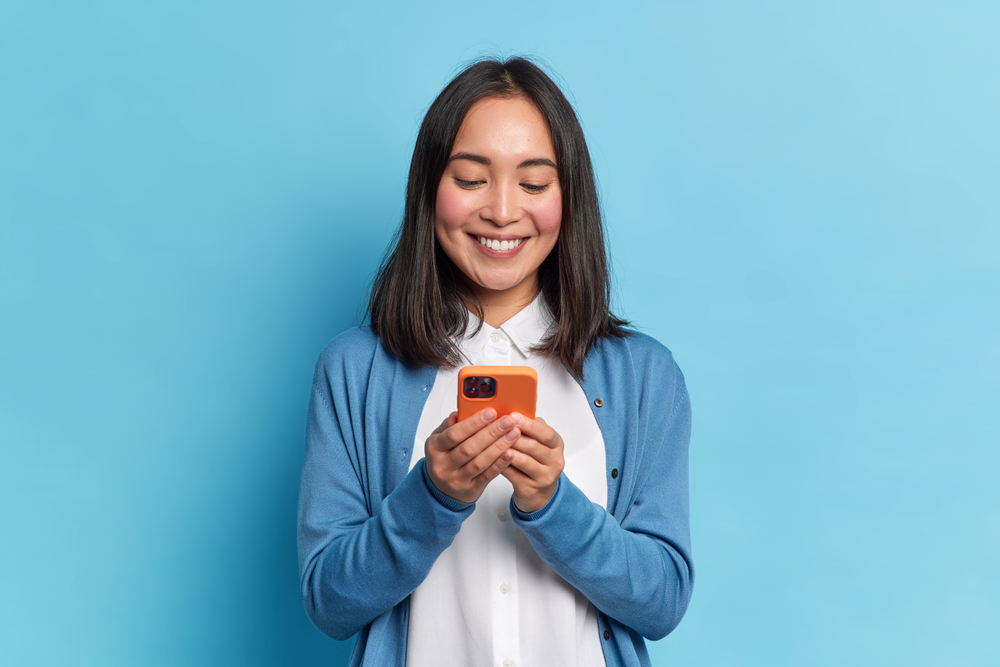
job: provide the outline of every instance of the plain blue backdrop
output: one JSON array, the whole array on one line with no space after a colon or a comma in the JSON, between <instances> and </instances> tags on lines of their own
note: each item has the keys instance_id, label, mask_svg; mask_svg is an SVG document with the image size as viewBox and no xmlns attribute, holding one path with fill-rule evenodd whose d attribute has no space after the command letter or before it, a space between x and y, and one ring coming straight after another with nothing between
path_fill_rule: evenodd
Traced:
<instances>
[{"instance_id":1,"label":"plain blue backdrop","mask_svg":"<svg viewBox=\"0 0 1000 667\"><path fill-rule=\"evenodd\" d=\"M1000 483L1000 123L1000 9L995 2L739 2L585 3L60 2L15 0L0 4L0 665L345 665L352 644L330 641L313 628L299 602L294 523L306 408L314 361L327 340L357 322L373 269L399 222L410 153L422 113L460 65L486 53L539 56L569 92L587 131L605 206L619 312L672 349L688 379L694 413L691 466L693 545L698 580L689 613L675 633L650 647L654 665L988 665L1000 653Z\"/></svg>"}]
</instances>

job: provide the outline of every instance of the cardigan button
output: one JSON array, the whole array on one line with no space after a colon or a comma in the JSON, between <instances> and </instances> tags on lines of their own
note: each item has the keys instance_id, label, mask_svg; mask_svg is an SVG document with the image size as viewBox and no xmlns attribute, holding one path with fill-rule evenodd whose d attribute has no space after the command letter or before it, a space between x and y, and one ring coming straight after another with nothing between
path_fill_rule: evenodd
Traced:
<instances>
[{"instance_id":1,"label":"cardigan button","mask_svg":"<svg viewBox=\"0 0 1000 667\"><path fill-rule=\"evenodd\" d=\"M609 640L611 635L609 630L605 630L603 635L605 640Z\"/></svg>"},{"instance_id":2,"label":"cardigan button","mask_svg":"<svg viewBox=\"0 0 1000 667\"><path fill-rule=\"evenodd\" d=\"M614 469L613 469L611 474L612 478L617 478L618 476L618 469L616 468Z\"/></svg>"},{"instance_id":3,"label":"cardigan button","mask_svg":"<svg viewBox=\"0 0 1000 667\"><path fill-rule=\"evenodd\" d=\"M597 397L594 401L595 406L597 407L601 407L605 404L604 403L603 399Z\"/></svg>"}]
</instances>

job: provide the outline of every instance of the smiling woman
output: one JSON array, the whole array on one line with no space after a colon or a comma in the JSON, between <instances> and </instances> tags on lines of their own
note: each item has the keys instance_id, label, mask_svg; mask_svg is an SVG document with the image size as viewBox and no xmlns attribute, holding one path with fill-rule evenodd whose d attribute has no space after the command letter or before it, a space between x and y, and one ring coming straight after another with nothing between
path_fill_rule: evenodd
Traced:
<instances>
[{"instance_id":1,"label":"smiling woman","mask_svg":"<svg viewBox=\"0 0 1000 667\"><path fill-rule=\"evenodd\" d=\"M437 192L435 229L437 241L446 255L468 279L467 284L482 303L485 323L497 327L530 303L538 293L537 269L553 249L559 234L562 212L562 196L555 159L555 152L546 122L533 103L523 97L503 98L490 97L477 102L468 113L460 128Z\"/></svg>"},{"instance_id":2,"label":"smiling woman","mask_svg":"<svg viewBox=\"0 0 1000 667\"><path fill-rule=\"evenodd\" d=\"M587 146L575 113L559 88L533 62L519 58L476 63L457 76L433 102L421 126L412 158L402 227L373 284L369 305L370 325L345 332L325 348L316 367L299 508L299 549L303 601L316 626L339 640L360 632L351 665L612 665L650 665L643 638L661 638L677 626L687 607L693 582L688 525L687 460L691 412L683 378L668 350L610 313L607 260L600 210ZM455 411L461 364L517 367L537 380L537 418L486 408L459 421Z\"/></svg>"}]
</instances>

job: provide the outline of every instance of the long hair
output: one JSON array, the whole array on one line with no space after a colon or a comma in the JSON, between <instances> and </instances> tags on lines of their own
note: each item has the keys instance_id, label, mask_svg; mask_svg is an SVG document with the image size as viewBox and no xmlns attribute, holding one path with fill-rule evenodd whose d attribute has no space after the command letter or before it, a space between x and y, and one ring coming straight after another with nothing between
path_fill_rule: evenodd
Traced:
<instances>
[{"instance_id":1,"label":"long hair","mask_svg":"<svg viewBox=\"0 0 1000 667\"><path fill-rule=\"evenodd\" d=\"M425 115L418 134L410 166L402 224L375 277L367 308L371 326L387 350L409 366L458 365L462 360L455 340L466 332L470 305L484 315L479 301L434 236L436 192L459 129L472 105L487 97L525 97L533 102L547 122L553 142L562 197L562 219L556 245L537 271L541 294L556 322L556 330L537 347L538 351L556 356L573 375L582 380L584 357L602 338L627 336L626 322L610 313L611 292L601 212L590 156L578 118L562 91L536 64L518 56L504 61L484 60L471 65L455 77L436 98Z\"/></svg>"}]
</instances>

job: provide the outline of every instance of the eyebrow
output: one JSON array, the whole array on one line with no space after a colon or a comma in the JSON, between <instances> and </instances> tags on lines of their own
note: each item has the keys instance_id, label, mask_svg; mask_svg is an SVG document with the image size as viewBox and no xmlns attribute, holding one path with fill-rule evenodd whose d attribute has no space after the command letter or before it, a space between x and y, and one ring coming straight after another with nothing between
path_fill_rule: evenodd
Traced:
<instances>
[{"instance_id":1,"label":"eyebrow","mask_svg":"<svg viewBox=\"0 0 1000 667\"><path fill-rule=\"evenodd\" d=\"M488 166L491 166L491 160L483 156L469 153L458 153L449 157L449 162L456 160L467 160ZM517 169L535 166L548 166L557 169L557 165L552 161L546 158L535 158L521 162L517 167Z\"/></svg>"}]
</instances>

